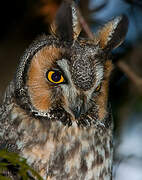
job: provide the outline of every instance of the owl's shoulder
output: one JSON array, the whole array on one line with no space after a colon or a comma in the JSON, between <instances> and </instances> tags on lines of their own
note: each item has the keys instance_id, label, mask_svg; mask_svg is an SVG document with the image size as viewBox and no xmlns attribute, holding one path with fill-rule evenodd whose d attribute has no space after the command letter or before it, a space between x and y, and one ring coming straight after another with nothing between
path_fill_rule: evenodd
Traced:
<instances>
[{"instance_id":1,"label":"owl's shoulder","mask_svg":"<svg viewBox=\"0 0 142 180\"><path fill-rule=\"evenodd\" d=\"M11 81L6 89L6 90L3 97L2 102L0 105L0 124L2 121L3 120L7 118L10 111L12 110L13 106L14 89L14 83L15 82Z\"/></svg>"}]
</instances>

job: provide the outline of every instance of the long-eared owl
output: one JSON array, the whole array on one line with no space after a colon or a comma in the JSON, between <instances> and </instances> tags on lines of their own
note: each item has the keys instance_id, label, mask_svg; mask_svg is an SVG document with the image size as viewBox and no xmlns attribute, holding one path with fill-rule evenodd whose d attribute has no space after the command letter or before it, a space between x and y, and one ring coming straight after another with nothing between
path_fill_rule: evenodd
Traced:
<instances>
[{"instance_id":1,"label":"long-eared owl","mask_svg":"<svg viewBox=\"0 0 142 180\"><path fill-rule=\"evenodd\" d=\"M59 9L51 26L52 31L52 35L48 36L43 36L36 40L25 52L20 61L14 78L9 85L5 93L3 103L0 108L0 148L4 148L17 153L26 159L28 164L36 170L44 179L73 180L110 180L111 178L113 149L112 144L112 122L110 106L108 99L108 91L110 75L112 68L112 61L109 59L111 50L120 45L123 41L127 30L128 22L126 16L119 16L107 23L97 34L93 39L84 38L78 37L81 31L81 27L74 4L64 1Z\"/></svg>"}]
</instances>

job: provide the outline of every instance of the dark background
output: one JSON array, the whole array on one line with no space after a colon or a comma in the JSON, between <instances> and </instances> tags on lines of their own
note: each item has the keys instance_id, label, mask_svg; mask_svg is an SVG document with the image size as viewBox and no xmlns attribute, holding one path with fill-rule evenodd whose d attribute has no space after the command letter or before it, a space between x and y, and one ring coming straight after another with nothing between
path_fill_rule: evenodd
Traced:
<instances>
[{"instance_id":1,"label":"dark background","mask_svg":"<svg viewBox=\"0 0 142 180\"><path fill-rule=\"evenodd\" d=\"M113 62L115 66L112 76L110 86L110 96L112 104L115 126L114 130L115 138L115 155L116 165L114 166L116 170L115 179L120 180L126 179L141 180L142 178L142 112L142 0L79 0L78 4L83 15L93 32L95 33L97 29L110 19L121 14L126 14L129 19L129 30L125 42L118 49L113 52ZM40 35L49 33L49 24L52 20L61 0L28 0L20 1L17 0L13 1L2 1L0 7L0 98L9 82L13 77L20 57L24 51L35 38ZM123 63L120 66L119 62L125 62L126 68Z\"/></svg>"}]
</instances>

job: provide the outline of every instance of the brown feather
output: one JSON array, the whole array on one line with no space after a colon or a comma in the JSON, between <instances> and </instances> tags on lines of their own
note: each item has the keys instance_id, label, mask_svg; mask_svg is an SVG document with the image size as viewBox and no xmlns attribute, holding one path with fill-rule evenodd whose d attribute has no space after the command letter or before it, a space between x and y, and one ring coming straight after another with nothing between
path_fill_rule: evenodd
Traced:
<instances>
[{"instance_id":1,"label":"brown feather","mask_svg":"<svg viewBox=\"0 0 142 180\"><path fill-rule=\"evenodd\" d=\"M53 68L55 63L58 58L59 60L61 55L61 51L59 48L55 48L51 46L49 47L45 46L47 47L42 48L33 58L28 72L28 79L27 84L28 88L32 103L36 109L43 111L47 111L51 105L51 103L50 105L52 95L50 90L52 87L48 82L47 84L47 80L45 76L47 70L49 70Z\"/></svg>"}]
</instances>

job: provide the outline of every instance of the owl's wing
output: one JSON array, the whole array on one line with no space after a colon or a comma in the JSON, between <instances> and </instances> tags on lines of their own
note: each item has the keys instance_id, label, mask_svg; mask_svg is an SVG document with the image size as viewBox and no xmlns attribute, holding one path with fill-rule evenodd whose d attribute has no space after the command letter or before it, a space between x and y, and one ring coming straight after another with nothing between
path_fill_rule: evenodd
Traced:
<instances>
[{"instance_id":1,"label":"owl's wing","mask_svg":"<svg viewBox=\"0 0 142 180\"><path fill-rule=\"evenodd\" d=\"M9 139L9 135L11 131L17 131L14 129L12 129L11 125L12 121L11 120L11 116L10 118L11 114L10 113L13 108L14 104L13 100L14 88L14 83L15 82L11 81L5 92L2 105L0 107L0 149L6 149L10 151L15 151L16 149L16 145L13 144L15 144L14 142L14 138L16 137L10 138ZM9 142L10 141L12 142Z\"/></svg>"},{"instance_id":2,"label":"owl's wing","mask_svg":"<svg viewBox=\"0 0 142 180\"><path fill-rule=\"evenodd\" d=\"M12 125L13 121L12 123L11 113L10 113L13 108L14 104L13 96L14 92L14 82L12 81L7 88L4 95L3 102L0 106L0 179L4 179L7 177L11 179L12 180L19 180L23 178L23 176L27 178L25 179L34 180L34 178L40 176L35 172L29 168L29 167L26 163L25 159L21 158L17 153L14 152L18 152L18 150L16 144L16 136L14 136L14 133L17 133L17 129L14 129ZM12 136L10 137L11 134L13 133L13 138ZM41 179L39 178L35 178L36 179ZM22 167L23 169L23 171L22 172ZM28 169L25 169L23 168L27 168ZM22 173L23 173L25 174L23 175Z\"/></svg>"}]
</instances>

